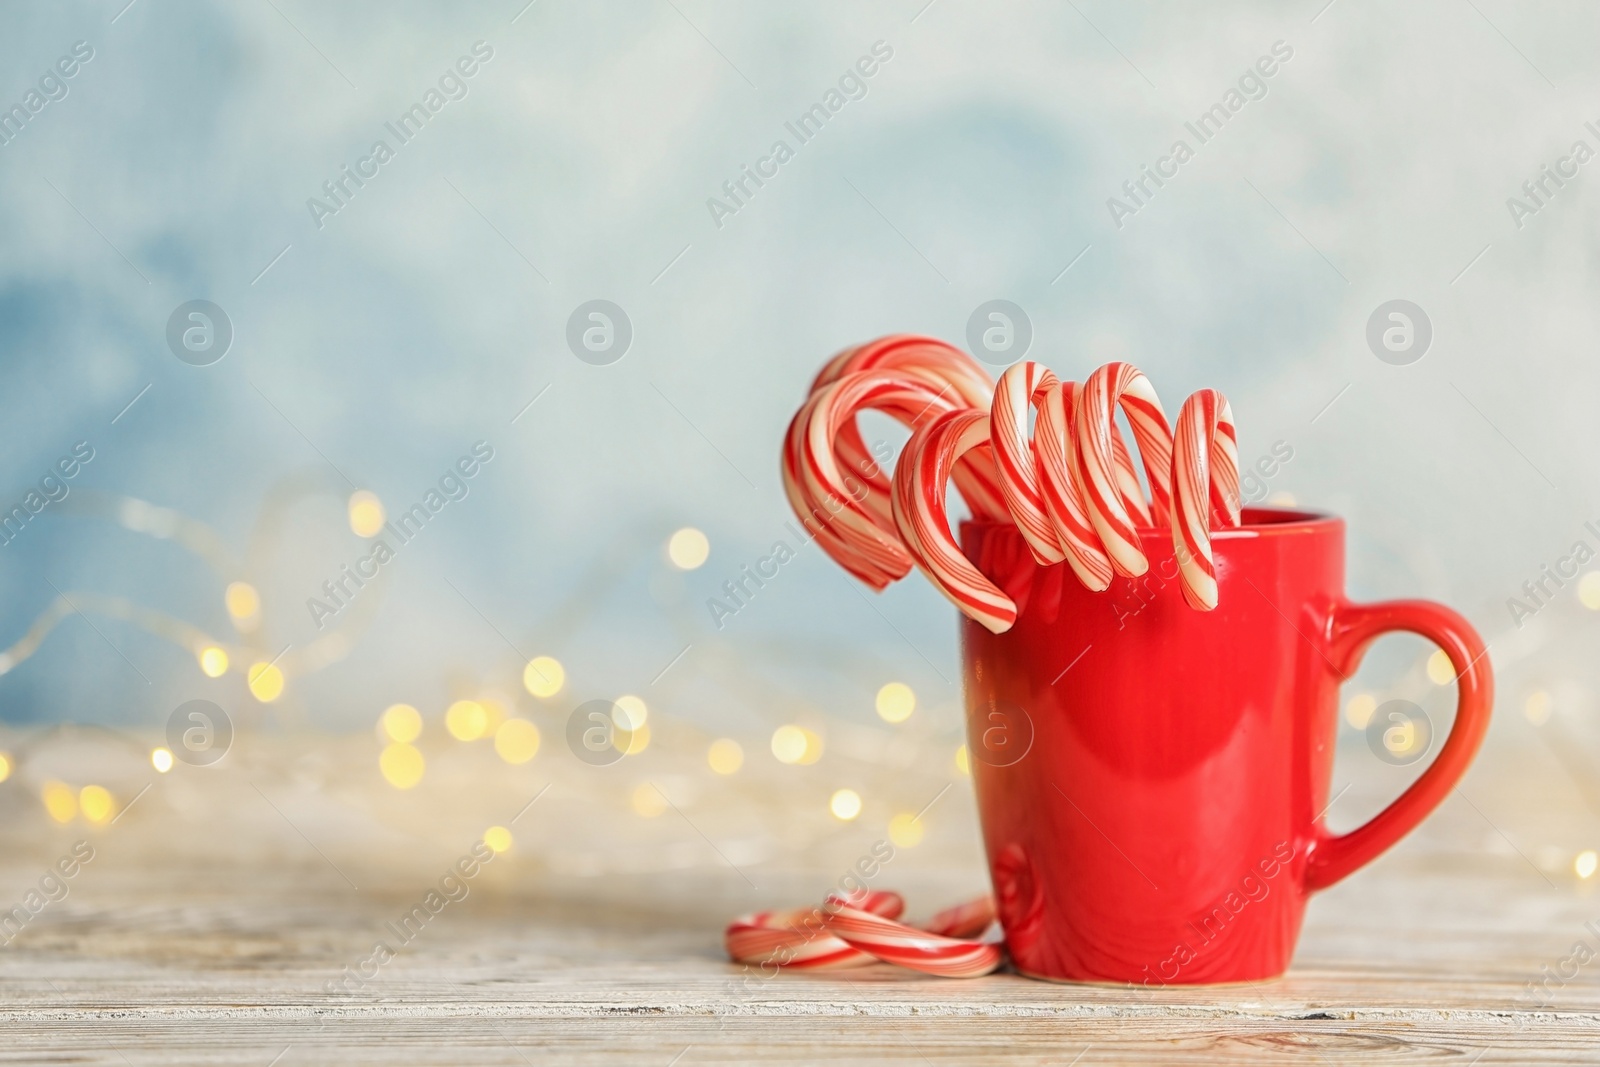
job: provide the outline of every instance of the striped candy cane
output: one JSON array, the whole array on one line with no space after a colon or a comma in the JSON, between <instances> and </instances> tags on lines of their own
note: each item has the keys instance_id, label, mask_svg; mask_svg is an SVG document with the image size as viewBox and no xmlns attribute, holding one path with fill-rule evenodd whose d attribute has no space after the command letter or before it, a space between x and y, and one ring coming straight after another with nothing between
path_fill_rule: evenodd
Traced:
<instances>
[{"instance_id":1,"label":"striped candy cane","mask_svg":"<svg viewBox=\"0 0 1600 1067\"><path fill-rule=\"evenodd\" d=\"M976 977L993 972L1003 960L1002 945L971 939L992 924L994 916L992 899L982 898L940 913L923 929L896 921L903 910L903 900L895 893L872 891L852 898L830 897L822 908L760 913L735 920L726 931L725 942L730 958L739 963L806 969L839 969L885 962L943 977Z\"/></svg>"},{"instance_id":2,"label":"striped candy cane","mask_svg":"<svg viewBox=\"0 0 1600 1067\"><path fill-rule=\"evenodd\" d=\"M948 412L916 429L905 446L895 471L893 502L895 522L908 551L930 582L969 616L997 634L1010 629L1018 613L1014 602L965 557L951 533L945 503L945 489L954 463L965 454L988 445L990 416L982 411L963 410Z\"/></svg>"},{"instance_id":3,"label":"striped candy cane","mask_svg":"<svg viewBox=\"0 0 1600 1067\"><path fill-rule=\"evenodd\" d=\"M1031 407L1042 407L1052 390L1058 390L1060 382L1050 370L1030 360L1015 364L1001 375L990 408L990 434L1006 507L1040 565L1059 563L1064 557L1056 526L1049 511L1040 477L1039 437L1028 433L1028 415Z\"/></svg>"},{"instance_id":4,"label":"striped candy cane","mask_svg":"<svg viewBox=\"0 0 1600 1067\"><path fill-rule=\"evenodd\" d=\"M1130 577L1142 575L1148 567L1135 527L1166 523L1169 509L1172 462L1172 434L1159 401L1147 377L1130 364L1117 362L1102 366L1089 377L1080 395L1077 423L1077 457L1090 519L1117 573ZM1126 470L1116 461L1113 441L1121 436L1113 420L1118 404L1129 419L1143 461L1150 492L1150 507L1146 506L1136 480L1130 482L1131 466Z\"/></svg>"},{"instance_id":5,"label":"striped candy cane","mask_svg":"<svg viewBox=\"0 0 1600 1067\"><path fill-rule=\"evenodd\" d=\"M1191 395L1181 408L1174 437L1173 484L1171 519L1175 554L1180 568L1184 598L1194 609L1211 610L1217 606L1218 594L1210 532L1213 520L1226 528L1240 525L1238 461L1235 430L1230 405L1220 392L1205 388Z\"/></svg>"}]
</instances>

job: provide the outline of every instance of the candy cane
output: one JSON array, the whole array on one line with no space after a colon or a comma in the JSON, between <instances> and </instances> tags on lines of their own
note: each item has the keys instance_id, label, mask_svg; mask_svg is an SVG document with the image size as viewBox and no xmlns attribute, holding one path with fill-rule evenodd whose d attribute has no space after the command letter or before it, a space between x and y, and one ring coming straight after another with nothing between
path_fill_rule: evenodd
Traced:
<instances>
[{"instance_id":1,"label":"candy cane","mask_svg":"<svg viewBox=\"0 0 1600 1067\"><path fill-rule=\"evenodd\" d=\"M1100 367L1087 380L1079 398L1080 412L1077 422L1077 458L1092 522L1117 572L1131 578L1141 575L1149 568L1135 529L1136 525L1166 524L1169 508L1172 462L1172 434L1159 401L1147 377L1129 364L1117 362ZM1121 436L1113 420L1118 404L1129 419L1144 464L1150 492L1150 508L1146 508L1136 482L1129 486L1127 474L1115 460L1113 439Z\"/></svg>"},{"instance_id":2,"label":"candy cane","mask_svg":"<svg viewBox=\"0 0 1600 1067\"><path fill-rule=\"evenodd\" d=\"M1103 591L1117 574L1134 578L1148 570L1139 527L1171 526L1187 602L1204 611L1216 605L1216 584L1209 529L1239 523L1237 454L1231 412L1221 395L1205 390L1186 402L1183 455L1175 455L1173 434L1149 379L1128 363L1111 363L1095 371L1083 385L1061 381L1038 363L1021 363L1007 370L986 406L987 375L967 355L933 339L899 335L840 352L824 367L786 437L782 474L789 501L825 550L860 579L880 589L916 567L965 613L995 633L1008 631L1018 615L1015 603L968 560L951 532L945 505L946 484L953 478L978 521L1014 520L1035 559L1046 567L1065 559L1086 588ZM864 409L881 410L913 429L892 478L886 478L861 438L854 416ZM1115 418L1119 409L1127 416L1144 469L1149 502ZM1030 409L1037 410L1033 434L1026 432Z\"/></svg>"},{"instance_id":3,"label":"candy cane","mask_svg":"<svg viewBox=\"0 0 1600 1067\"><path fill-rule=\"evenodd\" d=\"M1175 554L1181 571L1184 600L1199 610L1213 610L1219 600L1210 533L1213 515L1222 526L1236 527L1240 524L1239 477L1235 429L1230 406L1221 393L1205 388L1191 395L1181 408L1174 437L1173 484L1171 519Z\"/></svg>"},{"instance_id":4,"label":"candy cane","mask_svg":"<svg viewBox=\"0 0 1600 1067\"><path fill-rule=\"evenodd\" d=\"M964 556L951 533L945 503L945 488L956 459L988 442L990 415L979 411L949 411L915 430L906 445L895 470L893 504L895 522L909 552L928 580L961 610L993 632L1002 634L1012 626L1017 616L1016 604Z\"/></svg>"},{"instance_id":5,"label":"candy cane","mask_svg":"<svg viewBox=\"0 0 1600 1067\"><path fill-rule=\"evenodd\" d=\"M984 931L994 920L993 900L985 897L940 913L923 929L896 921L903 910L903 900L895 893L873 891L849 898L831 896L822 908L783 912L764 912L735 919L724 935L730 959L742 963L806 969L838 969L886 962L944 977L975 977L992 972L1003 961L1001 945L971 939L970 935Z\"/></svg>"}]
</instances>

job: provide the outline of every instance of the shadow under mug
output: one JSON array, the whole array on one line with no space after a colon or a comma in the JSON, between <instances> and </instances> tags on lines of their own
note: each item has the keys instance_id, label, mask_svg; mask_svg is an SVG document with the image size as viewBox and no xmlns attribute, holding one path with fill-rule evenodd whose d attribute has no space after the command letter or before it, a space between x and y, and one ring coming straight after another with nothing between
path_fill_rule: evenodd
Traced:
<instances>
[{"instance_id":1,"label":"shadow under mug","mask_svg":"<svg viewBox=\"0 0 1600 1067\"><path fill-rule=\"evenodd\" d=\"M1038 566L1015 526L969 522L961 527L964 550L973 563L1018 602L1014 628L1001 635L963 618L962 637L969 752L997 907L1014 964L1025 974L1046 979L1161 984L1247 981L1281 975L1290 963L1308 896L1369 862L1419 823L1453 788L1482 742L1492 702L1492 676L1481 639L1461 615L1419 599L1355 605L1344 597L1344 522L1336 517L1282 509L1246 508L1242 527L1212 533L1220 604L1206 613L1184 603L1169 529L1140 531L1150 569L1138 579L1115 578L1109 590L1091 593L1064 565ZM1376 636L1407 630L1434 642L1448 655L1457 675L1458 700L1452 732L1430 767L1395 801L1362 827L1339 836L1324 828L1338 719L1338 690Z\"/></svg>"}]
</instances>

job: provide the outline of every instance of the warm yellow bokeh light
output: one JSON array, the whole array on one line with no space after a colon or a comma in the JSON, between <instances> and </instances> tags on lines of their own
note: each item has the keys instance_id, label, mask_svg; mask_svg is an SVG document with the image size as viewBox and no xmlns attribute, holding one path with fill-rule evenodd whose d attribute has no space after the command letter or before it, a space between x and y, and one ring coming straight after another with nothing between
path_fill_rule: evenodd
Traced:
<instances>
[{"instance_id":1,"label":"warm yellow bokeh light","mask_svg":"<svg viewBox=\"0 0 1600 1067\"><path fill-rule=\"evenodd\" d=\"M1370 721L1377 707L1377 701L1371 694L1360 693L1350 697L1345 706L1344 713L1347 723L1356 730L1364 730Z\"/></svg>"},{"instance_id":2,"label":"warm yellow bokeh light","mask_svg":"<svg viewBox=\"0 0 1600 1067\"><path fill-rule=\"evenodd\" d=\"M646 724L649 710L641 698L631 694L618 697L613 703L612 719L618 729L632 731Z\"/></svg>"},{"instance_id":3,"label":"warm yellow bokeh light","mask_svg":"<svg viewBox=\"0 0 1600 1067\"><path fill-rule=\"evenodd\" d=\"M1456 674L1454 667L1448 655L1442 650L1436 650L1429 656L1426 667L1427 675L1434 684L1442 686L1447 685L1455 680Z\"/></svg>"},{"instance_id":4,"label":"warm yellow bokeh light","mask_svg":"<svg viewBox=\"0 0 1600 1067\"><path fill-rule=\"evenodd\" d=\"M548 656L538 656L531 660L525 667L523 674L524 686L531 695L541 698L548 698L557 694L563 688L565 677L564 668L558 660Z\"/></svg>"},{"instance_id":5,"label":"warm yellow bokeh light","mask_svg":"<svg viewBox=\"0 0 1600 1067\"><path fill-rule=\"evenodd\" d=\"M971 775L970 755L967 746L963 744L957 748L954 758L954 765L957 773L963 776Z\"/></svg>"},{"instance_id":6,"label":"warm yellow bokeh light","mask_svg":"<svg viewBox=\"0 0 1600 1067\"><path fill-rule=\"evenodd\" d=\"M509 764L521 764L530 760L537 754L541 739L539 730L532 722L517 718L510 718L500 725L494 736L494 745L496 753Z\"/></svg>"},{"instance_id":7,"label":"warm yellow bokeh light","mask_svg":"<svg viewBox=\"0 0 1600 1067\"><path fill-rule=\"evenodd\" d=\"M631 806L635 813L647 818L653 818L665 811L668 805L664 795L652 783L642 783L631 794Z\"/></svg>"},{"instance_id":8,"label":"warm yellow bokeh light","mask_svg":"<svg viewBox=\"0 0 1600 1067\"><path fill-rule=\"evenodd\" d=\"M201 670L207 677L216 678L221 676L227 671L229 664L229 658L225 650L217 646L207 646L201 650L198 657Z\"/></svg>"},{"instance_id":9,"label":"warm yellow bokeh light","mask_svg":"<svg viewBox=\"0 0 1600 1067\"><path fill-rule=\"evenodd\" d=\"M274 664L262 662L252 666L247 674L249 688L253 696L260 702L269 703L277 699L283 691L285 683L283 672Z\"/></svg>"},{"instance_id":10,"label":"warm yellow bokeh light","mask_svg":"<svg viewBox=\"0 0 1600 1067\"><path fill-rule=\"evenodd\" d=\"M860 795L852 789L842 788L833 793L829 802L829 810L837 818L844 821L854 820L862 811L862 801Z\"/></svg>"},{"instance_id":11,"label":"warm yellow bokeh light","mask_svg":"<svg viewBox=\"0 0 1600 1067\"><path fill-rule=\"evenodd\" d=\"M1296 504L1296 499L1293 494L1286 491L1278 491L1269 495L1265 502L1269 505L1274 506L1292 507Z\"/></svg>"},{"instance_id":12,"label":"warm yellow bokeh light","mask_svg":"<svg viewBox=\"0 0 1600 1067\"><path fill-rule=\"evenodd\" d=\"M425 761L421 752L409 743L395 742L386 746L380 755L380 771L387 782L397 789L408 789L416 785L425 774Z\"/></svg>"},{"instance_id":13,"label":"warm yellow bokeh light","mask_svg":"<svg viewBox=\"0 0 1600 1067\"><path fill-rule=\"evenodd\" d=\"M389 706L380 716L380 725L384 735L391 741L403 743L413 742L419 737L423 726L421 713L413 706L401 703Z\"/></svg>"},{"instance_id":14,"label":"warm yellow bokeh light","mask_svg":"<svg viewBox=\"0 0 1600 1067\"><path fill-rule=\"evenodd\" d=\"M484 736L488 728L488 712L479 702L470 700L461 700L453 703L448 707L445 718L446 727L451 736L460 741L472 741Z\"/></svg>"},{"instance_id":15,"label":"warm yellow bokeh light","mask_svg":"<svg viewBox=\"0 0 1600 1067\"><path fill-rule=\"evenodd\" d=\"M91 784L82 788L78 800L79 806L85 818L91 823L100 824L111 818L115 809L115 802L110 792L103 787Z\"/></svg>"},{"instance_id":16,"label":"warm yellow bokeh light","mask_svg":"<svg viewBox=\"0 0 1600 1067\"><path fill-rule=\"evenodd\" d=\"M237 621L245 621L253 618L257 615L260 605L259 595L252 585L243 581L234 581L227 586L225 592L225 605L231 617Z\"/></svg>"},{"instance_id":17,"label":"warm yellow bokeh light","mask_svg":"<svg viewBox=\"0 0 1600 1067\"><path fill-rule=\"evenodd\" d=\"M349 525L353 533L360 537L371 538L381 531L386 520L385 508L377 495L367 490L358 490L349 497L347 507Z\"/></svg>"},{"instance_id":18,"label":"warm yellow bokeh light","mask_svg":"<svg viewBox=\"0 0 1600 1067\"><path fill-rule=\"evenodd\" d=\"M923 826L917 816L911 814L904 813L893 816L888 827L888 834L891 841L895 846L905 848L913 847L921 841L924 833Z\"/></svg>"},{"instance_id":19,"label":"warm yellow bokeh light","mask_svg":"<svg viewBox=\"0 0 1600 1067\"><path fill-rule=\"evenodd\" d=\"M61 782L52 780L44 783L41 789L41 797L47 811L54 820L63 823L71 822L77 812L77 796L71 787Z\"/></svg>"},{"instance_id":20,"label":"warm yellow bokeh light","mask_svg":"<svg viewBox=\"0 0 1600 1067\"><path fill-rule=\"evenodd\" d=\"M1594 875L1596 871L1600 866L1600 855L1594 850L1584 850L1576 855L1573 866L1575 872L1581 879L1587 879Z\"/></svg>"},{"instance_id":21,"label":"warm yellow bokeh light","mask_svg":"<svg viewBox=\"0 0 1600 1067\"><path fill-rule=\"evenodd\" d=\"M1550 695L1546 690L1534 690L1526 699L1524 706L1524 712L1527 719L1534 725L1541 725L1549 719L1552 708Z\"/></svg>"},{"instance_id":22,"label":"warm yellow bokeh light","mask_svg":"<svg viewBox=\"0 0 1600 1067\"><path fill-rule=\"evenodd\" d=\"M806 731L797 725L787 724L778 728L773 734L771 740L771 752L781 762L787 764L796 764L801 762L806 753L807 745Z\"/></svg>"},{"instance_id":23,"label":"warm yellow bokeh light","mask_svg":"<svg viewBox=\"0 0 1600 1067\"><path fill-rule=\"evenodd\" d=\"M618 729L613 732L613 747L625 755L635 755L644 751L649 745L651 738L651 728L646 722L634 730Z\"/></svg>"},{"instance_id":24,"label":"warm yellow bokeh light","mask_svg":"<svg viewBox=\"0 0 1600 1067\"><path fill-rule=\"evenodd\" d=\"M823 753L823 742L821 736L811 730L802 728L802 732L805 743L805 747L798 761L801 765L810 765L816 763L821 757Z\"/></svg>"},{"instance_id":25,"label":"warm yellow bokeh light","mask_svg":"<svg viewBox=\"0 0 1600 1067\"><path fill-rule=\"evenodd\" d=\"M742 746L733 739L724 738L714 741L709 748L707 756L709 765L715 773L723 775L732 775L742 767L744 756Z\"/></svg>"},{"instance_id":26,"label":"warm yellow bokeh light","mask_svg":"<svg viewBox=\"0 0 1600 1067\"><path fill-rule=\"evenodd\" d=\"M899 682L890 682L879 689L876 698L876 713L885 721L891 723L900 723L909 718L915 709L915 693L909 686Z\"/></svg>"},{"instance_id":27,"label":"warm yellow bokeh light","mask_svg":"<svg viewBox=\"0 0 1600 1067\"><path fill-rule=\"evenodd\" d=\"M709 541L704 533L694 527L685 527L675 532L668 541L668 557L677 568L684 570L693 570L704 564L709 554Z\"/></svg>"},{"instance_id":28,"label":"warm yellow bokeh light","mask_svg":"<svg viewBox=\"0 0 1600 1067\"><path fill-rule=\"evenodd\" d=\"M158 773L167 774L174 766L174 757L172 752L164 747L157 747L151 751L151 764Z\"/></svg>"},{"instance_id":29,"label":"warm yellow bokeh light","mask_svg":"<svg viewBox=\"0 0 1600 1067\"><path fill-rule=\"evenodd\" d=\"M1578 594L1581 602L1586 609L1600 611L1600 570L1596 570L1585 573L1579 581Z\"/></svg>"},{"instance_id":30,"label":"warm yellow bokeh light","mask_svg":"<svg viewBox=\"0 0 1600 1067\"><path fill-rule=\"evenodd\" d=\"M513 840L510 831L505 827L496 825L489 828L483 833L483 842L496 854L504 853L512 847Z\"/></svg>"},{"instance_id":31,"label":"warm yellow bokeh light","mask_svg":"<svg viewBox=\"0 0 1600 1067\"><path fill-rule=\"evenodd\" d=\"M0 782L7 780L11 775L13 767L13 763L12 758L9 753L0 751Z\"/></svg>"}]
</instances>

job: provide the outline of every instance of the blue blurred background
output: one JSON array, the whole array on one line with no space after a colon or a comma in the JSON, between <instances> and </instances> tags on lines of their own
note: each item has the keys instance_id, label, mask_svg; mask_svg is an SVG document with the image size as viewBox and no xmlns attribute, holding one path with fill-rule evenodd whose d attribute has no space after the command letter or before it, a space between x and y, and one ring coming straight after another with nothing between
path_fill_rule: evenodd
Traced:
<instances>
[{"instance_id":1,"label":"blue blurred background","mask_svg":"<svg viewBox=\"0 0 1600 1067\"><path fill-rule=\"evenodd\" d=\"M643 690L670 665L676 712L719 730L770 730L796 701L826 699L868 719L877 682L899 677L954 715L955 612L917 577L868 601L811 545L719 632L704 601L788 532L777 464L781 435L818 365L838 348L888 332L922 332L961 343L973 309L997 297L1021 305L1033 324L1032 356L1077 379L1112 357L1140 365L1173 411L1190 390L1214 385L1231 398L1246 463L1285 441L1294 451L1268 488L1349 518L1352 595L1437 597L1463 610L1488 637L1513 701L1536 686L1560 691L1566 711L1588 712L1592 622L1572 581L1519 628L1507 603L1595 525L1596 203L1587 166L1520 220L1506 204L1600 120L1593 51L1600 11L1579 3L1112 4L834 3L758 7L691 0L437 4L115 1L8 6L0 41L0 107L28 111L0 152L0 486L8 509L80 441L95 457L0 553L0 646L12 644L55 599L121 598L293 669L268 721L333 730L365 728L395 700L431 710L475 686L516 688L527 656L559 657L574 699ZM0 717L13 725L70 720L156 730L185 698L248 703L241 663L209 680L191 647L87 606L0 679ZM393 514L417 502L479 441L495 456L386 568L365 630L321 664L305 600L367 549L348 524L348 494L367 489ZM1432 321L1429 351L1406 367L1380 362L1366 342L1368 316L1390 299L1413 300ZM193 367L168 348L168 317L195 298L219 304L235 333L224 359ZM568 316L594 298L621 306L634 334L620 361L591 366L568 350ZM231 565L211 567L177 540L128 529L126 496L212 527ZM1185 130L1280 41L1293 54L1204 146ZM785 130L876 46L893 53L807 144ZM1115 220L1106 202L1182 137L1196 152L1134 215ZM477 46L475 71L406 144L387 130ZM797 150L731 217L707 206L781 138ZM320 220L307 204L382 139L395 155ZM222 592L235 579L260 589L261 624L235 634ZM681 572L663 555L669 535L688 525L706 532L705 565ZM93 52L35 113L27 100L79 41ZM731 657L755 665L763 686L734 692L706 668ZM267 497L290 481L303 489L278 508Z\"/></svg>"}]
</instances>

